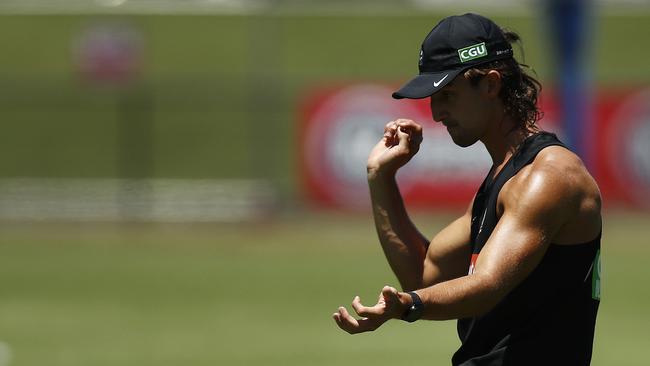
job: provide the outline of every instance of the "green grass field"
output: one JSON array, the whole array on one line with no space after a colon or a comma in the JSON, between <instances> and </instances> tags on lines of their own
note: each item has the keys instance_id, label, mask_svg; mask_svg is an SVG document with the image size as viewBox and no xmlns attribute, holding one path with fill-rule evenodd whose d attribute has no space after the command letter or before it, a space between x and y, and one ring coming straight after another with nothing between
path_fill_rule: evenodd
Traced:
<instances>
[{"instance_id":1,"label":"green grass field","mask_svg":"<svg viewBox=\"0 0 650 366\"><path fill-rule=\"evenodd\" d=\"M0 366L135 365L381 365L408 364L446 365L458 344L454 322L389 323L375 333L351 336L339 331L329 316L340 305L348 305L355 294L372 303L383 284L396 284L377 243L371 219L361 216L309 215L295 215L259 224L215 225L4 224L0 228L0 341L10 349L12 359L1 364L7 355L0 346ZM647 353L650 298L647 282L650 274L647 264L650 215L609 213L606 217L603 244L603 299L597 329L593 366L649 365L650 359ZM441 227L450 217L418 214L414 219L428 236Z\"/></svg>"}]
</instances>

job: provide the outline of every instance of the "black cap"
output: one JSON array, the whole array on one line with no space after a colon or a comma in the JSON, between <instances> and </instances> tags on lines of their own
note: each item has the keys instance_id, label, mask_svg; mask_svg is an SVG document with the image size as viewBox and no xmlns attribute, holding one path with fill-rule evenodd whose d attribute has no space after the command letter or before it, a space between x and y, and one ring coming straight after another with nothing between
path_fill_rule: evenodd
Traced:
<instances>
[{"instance_id":1,"label":"black cap","mask_svg":"<svg viewBox=\"0 0 650 366\"><path fill-rule=\"evenodd\" d=\"M418 99L429 97L455 78L458 74L467 69L491 61L513 57L513 50L499 26L489 19L477 14L468 13L460 16L451 16L443 19L434 27L424 40L421 47L418 66L419 74L400 89L392 94L393 98L399 99L403 98Z\"/></svg>"}]
</instances>

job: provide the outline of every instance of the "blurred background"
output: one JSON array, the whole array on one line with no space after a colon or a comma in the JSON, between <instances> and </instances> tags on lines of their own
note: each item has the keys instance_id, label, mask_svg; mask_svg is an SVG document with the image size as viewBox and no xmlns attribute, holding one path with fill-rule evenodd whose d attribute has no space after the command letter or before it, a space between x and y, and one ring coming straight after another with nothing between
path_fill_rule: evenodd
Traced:
<instances>
[{"instance_id":1,"label":"blurred background","mask_svg":"<svg viewBox=\"0 0 650 366\"><path fill-rule=\"evenodd\" d=\"M462 212L491 164L482 146L460 149L431 120L425 101L393 101L389 93L417 73L417 59L423 38L443 16L478 11L522 35L523 50L514 48L519 61L530 65L544 86L540 102L545 114L539 125L558 134L582 156L601 187L604 199L603 292L592 365L648 365L647 345L650 214L650 70L649 66L650 4L647 0L488 0L362 0L358 1L236 0L1 0L0 9L0 365L294 365L447 364L459 343L453 322L388 323L379 332L352 337L338 330L330 317L339 305L348 305L355 294L372 303L383 284L396 284L376 239L365 182L365 160L387 121L399 117L413 118L425 125L425 140L419 155L397 177L414 221L429 238Z\"/></svg>"}]
</instances>

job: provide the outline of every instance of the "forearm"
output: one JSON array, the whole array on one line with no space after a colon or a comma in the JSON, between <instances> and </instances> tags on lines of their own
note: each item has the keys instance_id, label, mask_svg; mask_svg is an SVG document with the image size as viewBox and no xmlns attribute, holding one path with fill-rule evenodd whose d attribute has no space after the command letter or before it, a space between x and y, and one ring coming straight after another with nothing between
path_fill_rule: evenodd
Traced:
<instances>
[{"instance_id":1,"label":"forearm","mask_svg":"<svg viewBox=\"0 0 650 366\"><path fill-rule=\"evenodd\" d=\"M505 288L498 286L496 281L484 275L473 274L475 275L465 276L459 278L444 282L416 291L422 300L424 307L422 319L435 320L444 320L457 319L482 315L493 308L506 294Z\"/></svg>"},{"instance_id":2,"label":"forearm","mask_svg":"<svg viewBox=\"0 0 650 366\"><path fill-rule=\"evenodd\" d=\"M395 179L394 175L382 176L369 172L368 179L372 203L373 213L376 228L381 245L390 266L405 291L422 288L423 266L427 246L429 242L417 229L409 217L407 213Z\"/></svg>"}]
</instances>

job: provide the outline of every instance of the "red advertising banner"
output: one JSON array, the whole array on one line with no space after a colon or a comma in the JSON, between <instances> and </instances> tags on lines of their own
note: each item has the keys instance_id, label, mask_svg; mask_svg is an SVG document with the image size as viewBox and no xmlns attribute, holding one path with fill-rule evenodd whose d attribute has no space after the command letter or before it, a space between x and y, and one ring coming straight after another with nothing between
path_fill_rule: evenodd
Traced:
<instances>
[{"instance_id":1,"label":"red advertising banner","mask_svg":"<svg viewBox=\"0 0 650 366\"><path fill-rule=\"evenodd\" d=\"M488 154L480 142L464 149L455 145L442 125L434 122L430 115L428 100L395 100L391 98L392 86L372 84L357 84L315 90L304 100L301 110L299 141L300 157L300 173L304 193L309 202L321 207L351 210L368 209L369 195L366 182L366 160L369 152L381 137L385 123L398 118L410 118L423 125L424 139L418 154L398 172L398 181L402 195L409 206L437 208L467 206L491 165ZM591 169L600 185L606 204L645 208L650 208L650 148L650 92L638 89L610 92L597 96L595 128L592 141L587 141L590 155L587 160L593 162ZM562 138L562 131L558 129L556 104L553 95L545 90L540 102L545 117L539 123L544 130L556 133Z\"/></svg>"},{"instance_id":2,"label":"red advertising banner","mask_svg":"<svg viewBox=\"0 0 650 366\"><path fill-rule=\"evenodd\" d=\"M605 203L618 204L622 206L650 210L650 89L614 90L602 94L598 101L595 138L591 146L592 160L595 176L600 186Z\"/></svg>"}]
</instances>

